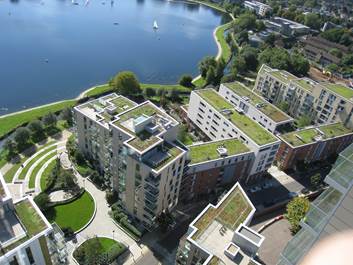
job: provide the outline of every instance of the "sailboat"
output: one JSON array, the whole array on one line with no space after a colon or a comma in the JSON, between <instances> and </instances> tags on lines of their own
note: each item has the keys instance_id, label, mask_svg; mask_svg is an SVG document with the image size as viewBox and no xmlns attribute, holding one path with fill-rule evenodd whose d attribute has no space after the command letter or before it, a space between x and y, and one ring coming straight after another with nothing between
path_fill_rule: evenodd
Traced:
<instances>
[{"instance_id":1,"label":"sailboat","mask_svg":"<svg viewBox=\"0 0 353 265\"><path fill-rule=\"evenodd\" d=\"M158 25L156 20L154 20L153 27L153 29L157 30L158 29Z\"/></svg>"}]
</instances>

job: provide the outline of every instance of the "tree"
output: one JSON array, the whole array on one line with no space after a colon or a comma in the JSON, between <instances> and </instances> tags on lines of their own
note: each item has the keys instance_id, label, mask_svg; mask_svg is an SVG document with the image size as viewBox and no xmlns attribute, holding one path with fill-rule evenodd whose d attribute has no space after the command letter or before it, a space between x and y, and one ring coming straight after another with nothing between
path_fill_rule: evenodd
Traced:
<instances>
[{"instance_id":1,"label":"tree","mask_svg":"<svg viewBox=\"0 0 353 265\"><path fill-rule=\"evenodd\" d=\"M179 97L179 91L177 89L173 88L168 91L168 96L171 100L172 101L176 101Z\"/></svg>"},{"instance_id":2,"label":"tree","mask_svg":"<svg viewBox=\"0 0 353 265\"><path fill-rule=\"evenodd\" d=\"M318 173L313 175L310 177L310 183L313 188L319 187L318 186L321 182L321 175L322 174Z\"/></svg>"},{"instance_id":3,"label":"tree","mask_svg":"<svg viewBox=\"0 0 353 265\"><path fill-rule=\"evenodd\" d=\"M311 119L308 115L304 115L300 117L296 122L297 126L300 128L306 127L306 126L310 125L312 120Z\"/></svg>"},{"instance_id":4,"label":"tree","mask_svg":"<svg viewBox=\"0 0 353 265\"><path fill-rule=\"evenodd\" d=\"M298 53L293 53L290 58L291 62L291 67L290 65L289 71L298 76L305 75L306 75L310 68L310 66L309 61L300 54Z\"/></svg>"},{"instance_id":5,"label":"tree","mask_svg":"<svg viewBox=\"0 0 353 265\"><path fill-rule=\"evenodd\" d=\"M73 122L73 117L71 108L66 108L62 110L60 114L60 118L63 120L67 121L68 125L70 125L71 126Z\"/></svg>"},{"instance_id":6,"label":"tree","mask_svg":"<svg viewBox=\"0 0 353 265\"><path fill-rule=\"evenodd\" d=\"M238 43L241 45L245 43L248 43L249 42L249 38L248 33L247 31L241 31L241 32L235 35L235 37Z\"/></svg>"},{"instance_id":7,"label":"tree","mask_svg":"<svg viewBox=\"0 0 353 265\"><path fill-rule=\"evenodd\" d=\"M214 84L215 80L216 80L216 76L214 67L210 67L207 72L206 79L206 83L209 84Z\"/></svg>"},{"instance_id":8,"label":"tree","mask_svg":"<svg viewBox=\"0 0 353 265\"><path fill-rule=\"evenodd\" d=\"M30 137L30 133L29 129L28 129L24 127L19 127L15 132L14 139L16 143L18 149L22 149L22 147L27 145L29 141Z\"/></svg>"},{"instance_id":9,"label":"tree","mask_svg":"<svg viewBox=\"0 0 353 265\"><path fill-rule=\"evenodd\" d=\"M199 69L200 75L204 78L206 78L207 73L210 67L216 67L217 63L214 57L209 56L205 56L199 63Z\"/></svg>"},{"instance_id":10,"label":"tree","mask_svg":"<svg viewBox=\"0 0 353 265\"><path fill-rule=\"evenodd\" d=\"M314 13L310 13L306 15L304 20L304 24L309 27L316 30L320 29L322 21L321 22L320 16Z\"/></svg>"},{"instance_id":11,"label":"tree","mask_svg":"<svg viewBox=\"0 0 353 265\"><path fill-rule=\"evenodd\" d=\"M237 32L241 32L247 30L254 30L256 27L256 17L254 14L250 13L245 13L243 14L242 14L236 19L235 24L234 31Z\"/></svg>"},{"instance_id":12,"label":"tree","mask_svg":"<svg viewBox=\"0 0 353 265\"><path fill-rule=\"evenodd\" d=\"M186 87L191 87L189 88L193 87L192 81L193 79L191 75L182 75L180 79L179 80L179 84Z\"/></svg>"},{"instance_id":13,"label":"tree","mask_svg":"<svg viewBox=\"0 0 353 265\"><path fill-rule=\"evenodd\" d=\"M102 246L98 238L96 237L85 242L83 246L85 255L85 262L82 264L91 265L95 265L99 264L97 262L99 259Z\"/></svg>"},{"instance_id":14,"label":"tree","mask_svg":"<svg viewBox=\"0 0 353 265\"><path fill-rule=\"evenodd\" d=\"M141 92L141 88L139 83L134 73L128 71L124 71L119 73L113 78L111 83L114 90L118 93L122 95L133 95L140 94Z\"/></svg>"},{"instance_id":15,"label":"tree","mask_svg":"<svg viewBox=\"0 0 353 265\"><path fill-rule=\"evenodd\" d=\"M289 104L287 102L283 101L282 100L279 104L279 106L278 106L282 111L287 112L289 109Z\"/></svg>"},{"instance_id":16,"label":"tree","mask_svg":"<svg viewBox=\"0 0 353 265\"><path fill-rule=\"evenodd\" d=\"M48 208L48 206L50 202L50 198L48 194L43 192L42 192L36 196L34 200L37 205L42 211L46 211Z\"/></svg>"},{"instance_id":17,"label":"tree","mask_svg":"<svg viewBox=\"0 0 353 265\"><path fill-rule=\"evenodd\" d=\"M258 31L262 31L266 29L266 27L263 21L262 20L258 20L257 22L256 20L256 30Z\"/></svg>"},{"instance_id":18,"label":"tree","mask_svg":"<svg viewBox=\"0 0 353 265\"><path fill-rule=\"evenodd\" d=\"M7 158L7 160L10 160L14 155L15 157L16 151L16 145L14 141L10 139L7 139L5 143L4 144L4 149L8 151Z\"/></svg>"},{"instance_id":19,"label":"tree","mask_svg":"<svg viewBox=\"0 0 353 265\"><path fill-rule=\"evenodd\" d=\"M286 218L289 222L291 226L291 230L294 234L298 232L300 228L300 221L302 220L309 209L310 205L310 203L308 199L304 197L297 197L290 201L287 205L287 211L285 215Z\"/></svg>"},{"instance_id":20,"label":"tree","mask_svg":"<svg viewBox=\"0 0 353 265\"><path fill-rule=\"evenodd\" d=\"M29 123L28 128L35 137L36 135L36 137L44 135L44 131L43 124L42 122L38 120L35 120Z\"/></svg>"},{"instance_id":21,"label":"tree","mask_svg":"<svg viewBox=\"0 0 353 265\"><path fill-rule=\"evenodd\" d=\"M275 34L273 33L272 33L268 35L265 40L265 43L271 46L274 46L276 38Z\"/></svg>"},{"instance_id":22,"label":"tree","mask_svg":"<svg viewBox=\"0 0 353 265\"><path fill-rule=\"evenodd\" d=\"M56 125L57 119L56 115L52 114L54 113L50 113L46 115L42 118L42 120L45 126L50 127L54 127Z\"/></svg>"},{"instance_id":23,"label":"tree","mask_svg":"<svg viewBox=\"0 0 353 265\"><path fill-rule=\"evenodd\" d=\"M339 67L335 64L329 64L326 68L329 72L333 73L338 71L339 69Z\"/></svg>"},{"instance_id":24,"label":"tree","mask_svg":"<svg viewBox=\"0 0 353 265\"><path fill-rule=\"evenodd\" d=\"M345 55L342 59L342 65L346 66L350 66L353 65L353 53Z\"/></svg>"},{"instance_id":25,"label":"tree","mask_svg":"<svg viewBox=\"0 0 353 265\"><path fill-rule=\"evenodd\" d=\"M245 60L243 56L236 56L233 61L231 69L232 69L232 73L236 76L239 74L242 74L246 72L247 68L247 66Z\"/></svg>"},{"instance_id":26,"label":"tree","mask_svg":"<svg viewBox=\"0 0 353 265\"><path fill-rule=\"evenodd\" d=\"M240 55L244 58L247 69L250 70L254 71L257 69L258 63L257 57L258 53L257 49L250 46L245 46L241 51Z\"/></svg>"},{"instance_id":27,"label":"tree","mask_svg":"<svg viewBox=\"0 0 353 265\"><path fill-rule=\"evenodd\" d=\"M265 64L269 65L270 67L279 69L284 70L289 70L289 69L291 65L291 59L288 53L285 49L279 48L267 48L259 54L259 58L260 65Z\"/></svg>"},{"instance_id":28,"label":"tree","mask_svg":"<svg viewBox=\"0 0 353 265\"><path fill-rule=\"evenodd\" d=\"M144 92L147 98L148 97L152 97L156 95L156 93L155 89L151 88L152 87L148 87L146 88L145 88Z\"/></svg>"}]
</instances>

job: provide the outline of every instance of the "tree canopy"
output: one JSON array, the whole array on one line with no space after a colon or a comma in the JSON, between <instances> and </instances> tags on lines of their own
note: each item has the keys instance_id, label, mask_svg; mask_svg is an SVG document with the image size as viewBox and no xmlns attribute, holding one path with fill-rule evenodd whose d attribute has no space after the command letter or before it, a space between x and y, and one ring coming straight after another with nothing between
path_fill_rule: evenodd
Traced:
<instances>
[{"instance_id":1,"label":"tree canopy","mask_svg":"<svg viewBox=\"0 0 353 265\"><path fill-rule=\"evenodd\" d=\"M141 93L141 88L138 80L134 74L135 73L133 73L129 71L124 71L119 73L112 79L110 83L113 88L118 94L125 95L135 95Z\"/></svg>"},{"instance_id":2,"label":"tree canopy","mask_svg":"<svg viewBox=\"0 0 353 265\"><path fill-rule=\"evenodd\" d=\"M305 215L309 209L310 205L310 203L308 199L304 197L297 197L287 204L287 211L285 215L291 226L291 230L294 234L300 230L300 222L305 216Z\"/></svg>"}]
</instances>

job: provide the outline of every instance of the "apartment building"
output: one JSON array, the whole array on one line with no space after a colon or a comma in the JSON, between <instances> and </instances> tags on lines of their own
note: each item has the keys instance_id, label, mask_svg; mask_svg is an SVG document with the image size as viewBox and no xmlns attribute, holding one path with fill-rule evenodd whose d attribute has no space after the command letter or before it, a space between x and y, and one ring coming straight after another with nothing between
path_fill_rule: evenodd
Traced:
<instances>
[{"instance_id":1,"label":"apartment building","mask_svg":"<svg viewBox=\"0 0 353 265\"><path fill-rule=\"evenodd\" d=\"M279 137L282 141L282 142L276 156L276 159L279 167L283 170L294 168L300 160L306 163L310 163L316 161L324 160L333 155L337 155L353 142L353 131L347 128L341 123L335 123L326 125L313 127L280 135Z\"/></svg>"},{"instance_id":2,"label":"apartment building","mask_svg":"<svg viewBox=\"0 0 353 265\"><path fill-rule=\"evenodd\" d=\"M213 89L194 90L191 94L188 109L188 119L212 140L219 140L231 138L240 140L254 153L255 157L249 171L251 178L247 178L246 182L261 176L271 165L274 159L280 143L279 139L270 132L264 128L257 122L247 116L242 109L235 107Z\"/></svg>"},{"instance_id":3,"label":"apartment building","mask_svg":"<svg viewBox=\"0 0 353 265\"><path fill-rule=\"evenodd\" d=\"M221 84L219 90L219 94L223 97L229 102L237 108L243 111L245 115L249 117L257 122L262 126L268 130L273 133L277 131L282 126L288 125L294 121L292 118L278 108L268 102L263 98L253 92L242 84L238 82L229 83Z\"/></svg>"},{"instance_id":4,"label":"apartment building","mask_svg":"<svg viewBox=\"0 0 353 265\"><path fill-rule=\"evenodd\" d=\"M272 11L272 9L269 5L256 1L244 1L244 7L250 10L251 10L255 11L257 15L262 16L267 16L265 15Z\"/></svg>"},{"instance_id":5,"label":"apartment building","mask_svg":"<svg viewBox=\"0 0 353 265\"><path fill-rule=\"evenodd\" d=\"M343 122L346 127L353 128L353 90L343 85L326 82L318 83L308 78L299 78L285 71L281 70L273 69L263 64L259 71L253 91L261 95L271 103L278 105L284 102L288 104L288 113L293 117L298 118L304 115L310 116L315 124L322 124L338 122Z\"/></svg>"},{"instance_id":6,"label":"apartment building","mask_svg":"<svg viewBox=\"0 0 353 265\"><path fill-rule=\"evenodd\" d=\"M304 35L308 34L310 32L310 28L304 25L291 20L280 17L274 17L270 20L265 20L264 23L267 29L281 34L288 37L292 37Z\"/></svg>"},{"instance_id":7,"label":"apartment building","mask_svg":"<svg viewBox=\"0 0 353 265\"><path fill-rule=\"evenodd\" d=\"M0 265L22 265L39 264L48 265L67 264L67 253L62 232L56 225L51 225L44 216L34 202L31 197L26 197L20 200L14 201L4 180L0 172Z\"/></svg>"},{"instance_id":8,"label":"apartment building","mask_svg":"<svg viewBox=\"0 0 353 265\"><path fill-rule=\"evenodd\" d=\"M189 226L187 233L180 241L176 259L176 263L180 265L192 265L196 264L209 265L257 265L261 264L256 260L256 254L265 238L247 226L250 222L255 211L255 208L243 190L239 183L236 183L222 199L215 205L209 204L192 222Z\"/></svg>"},{"instance_id":9,"label":"apartment building","mask_svg":"<svg viewBox=\"0 0 353 265\"><path fill-rule=\"evenodd\" d=\"M303 258L312 248L317 242L333 234L353 229L353 176L352 172L353 164L353 144L340 153L332 170L324 180L330 186L322 194L311 203L310 208L306 216L301 222L301 229L288 243L282 252L277 265L291 265L300 264Z\"/></svg>"},{"instance_id":10,"label":"apartment building","mask_svg":"<svg viewBox=\"0 0 353 265\"><path fill-rule=\"evenodd\" d=\"M141 222L147 228L153 227L156 218L164 211L171 210L177 205L180 185L184 167L187 149L176 142L179 123L164 111L148 101L137 104L124 97L113 94L83 104L74 108L78 145L81 151L96 162L114 190L118 192L120 199L128 214Z\"/></svg>"},{"instance_id":11,"label":"apartment building","mask_svg":"<svg viewBox=\"0 0 353 265\"><path fill-rule=\"evenodd\" d=\"M187 165L184 170L184 173L180 190L180 200L188 200L214 192L229 185L232 185L244 177L248 176L249 170L255 157L252 151L238 139L228 139L224 140L221 140L195 144L188 146Z\"/></svg>"}]
</instances>

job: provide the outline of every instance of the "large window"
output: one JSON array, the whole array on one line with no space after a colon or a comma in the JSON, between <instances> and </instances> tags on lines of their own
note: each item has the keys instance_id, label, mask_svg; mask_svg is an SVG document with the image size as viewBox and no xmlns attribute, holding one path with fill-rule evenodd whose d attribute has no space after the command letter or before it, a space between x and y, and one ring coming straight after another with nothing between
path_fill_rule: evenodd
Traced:
<instances>
[{"instance_id":1,"label":"large window","mask_svg":"<svg viewBox=\"0 0 353 265\"><path fill-rule=\"evenodd\" d=\"M33 257L32 251L31 251L30 247L28 247L26 248L26 252L29 262L31 263L29 264L34 264L35 262L34 258Z\"/></svg>"}]
</instances>

